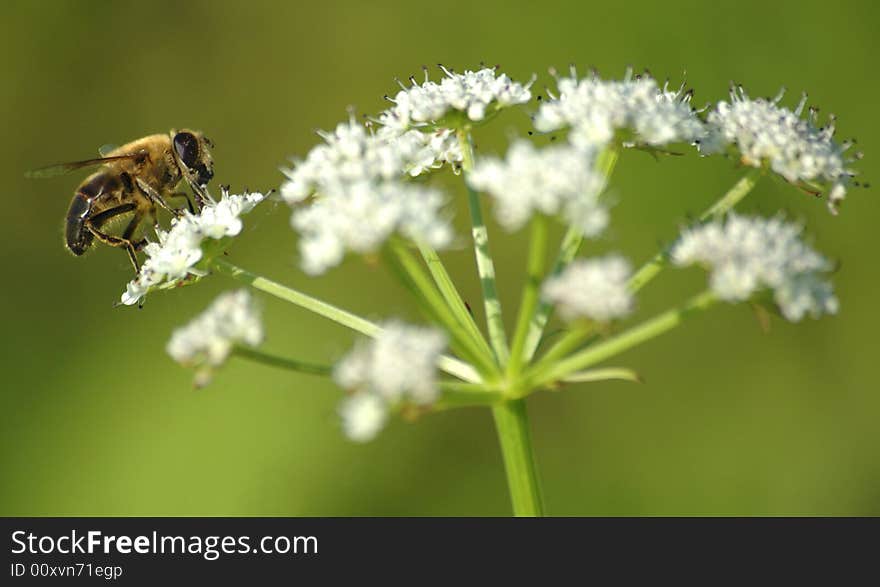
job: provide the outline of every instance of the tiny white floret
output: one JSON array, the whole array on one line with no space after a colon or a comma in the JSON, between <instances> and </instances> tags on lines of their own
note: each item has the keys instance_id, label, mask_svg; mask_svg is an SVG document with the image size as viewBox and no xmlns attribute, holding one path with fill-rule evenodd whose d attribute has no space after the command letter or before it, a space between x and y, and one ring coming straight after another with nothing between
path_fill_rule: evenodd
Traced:
<instances>
[{"instance_id":1,"label":"tiny white floret","mask_svg":"<svg viewBox=\"0 0 880 587\"><path fill-rule=\"evenodd\" d=\"M535 128L543 133L570 128L569 141L580 146L604 146L613 140L619 131L627 131L631 134L629 142L657 147L673 143L696 143L704 139L707 133L705 126L690 104L691 93L682 86L676 91L669 90L667 85L660 87L651 76L632 77L630 70L623 81L603 80L594 75L579 80L573 70L571 76L557 78L558 96L550 94L550 99L543 102L534 119Z\"/></svg>"},{"instance_id":2,"label":"tiny white floret","mask_svg":"<svg viewBox=\"0 0 880 587\"><path fill-rule=\"evenodd\" d=\"M176 361L185 366L197 368L196 385L201 386L209 382L214 369L224 363L235 345L256 346L262 342L264 334L260 313L248 290L239 290L222 294L203 312L186 325L175 330L166 347L168 354Z\"/></svg>"},{"instance_id":3,"label":"tiny white floret","mask_svg":"<svg viewBox=\"0 0 880 587\"><path fill-rule=\"evenodd\" d=\"M411 86L401 85L401 90L392 98L387 98L395 105L378 116L378 122L386 127L401 130L436 122L453 111L459 112L471 121L481 121L489 115L502 108L526 103L531 99L530 82L523 84L515 81L493 68L485 68L475 71L467 70L461 74L440 66L445 76L439 83L429 80L426 69L425 80L421 83L410 77Z\"/></svg>"},{"instance_id":4,"label":"tiny white floret","mask_svg":"<svg viewBox=\"0 0 880 587\"><path fill-rule=\"evenodd\" d=\"M587 319L602 323L625 317L632 312L634 305L634 298L628 287L631 270L630 264L620 255L610 255L602 258L578 260L569 265L562 273L547 280L543 287L543 297L557 306L564 320Z\"/></svg>"},{"instance_id":5,"label":"tiny white floret","mask_svg":"<svg viewBox=\"0 0 880 587\"><path fill-rule=\"evenodd\" d=\"M355 391L373 393L392 404L405 400L421 405L431 404L440 394L436 382L436 363L446 345L446 337L441 331L428 327L413 326L392 320L381 325L382 331L373 339L359 341L351 352L338 362L334 370L334 379L341 387Z\"/></svg>"},{"instance_id":6,"label":"tiny white floret","mask_svg":"<svg viewBox=\"0 0 880 587\"><path fill-rule=\"evenodd\" d=\"M340 263L347 252L365 254L377 252L392 235L396 234L425 243L436 249L446 248L452 242L453 230L444 209L446 198L440 191L424 186L393 181L379 183L361 181L335 186L313 201L294 210L291 221L293 228L301 234L299 244L303 270L311 275L319 274Z\"/></svg>"},{"instance_id":7,"label":"tiny white floret","mask_svg":"<svg viewBox=\"0 0 880 587\"><path fill-rule=\"evenodd\" d=\"M383 428L388 418L388 406L382 398L374 394L361 392L346 398L339 407L339 412L342 422L343 432L351 440L355 442L367 442L373 439Z\"/></svg>"},{"instance_id":8,"label":"tiny white floret","mask_svg":"<svg viewBox=\"0 0 880 587\"><path fill-rule=\"evenodd\" d=\"M824 127L818 127L817 110L810 108L807 118L802 118L807 98L805 93L794 111L779 105L784 93L782 91L774 99L750 98L740 86L731 89L729 102L721 101L707 117L712 137L700 146L702 152L709 154L725 149L729 144L737 150L743 163L755 167L766 165L789 182L808 187L827 188L829 209L836 213L839 203L844 199L847 187L855 173L849 165L858 159L860 155L849 156L845 153L853 144L849 141L839 144L834 140L835 120L832 116Z\"/></svg>"},{"instance_id":9,"label":"tiny white floret","mask_svg":"<svg viewBox=\"0 0 880 587\"><path fill-rule=\"evenodd\" d=\"M696 264L706 266L710 271L710 287L719 298L732 302L743 301L762 290L772 290L776 305L789 321L798 321L808 314L814 317L838 312L838 302L830 284L820 277L832 269L832 263L801 241L802 228L776 217L768 219L730 214L725 221L719 220L685 231L671 251L671 258L674 264L681 266Z\"/></svg>"},{"instance_id":10,"label":"tiny white floret","mask_svg":"<svg viewBox=\"0 0 880 587\"><path fill-rule=\"evenodd\" d=\"M599 197L604 187L604 178L594 170L595 152L567 145L559 145L537 149L529 141L519 140L510 147L504 160L491 157L481 158L466 179L473 189L487 193L493 199L496 216L500 224L508 230L520 229L534 214L560 215L566 223L575 226L585 237L596 237L606 228L609 218L608 210Z\"/></svg>"},{"instance_id":11,"label":"tiny white floret","mask_svg":"<svg viewBox=\"0 0 880 587\"><path fill-rule=\"evenodd\" d=\"M206 239L217 240L237 236L244 227L240 217L251 210L266 197L263 193L230 194L224 187L220 200L207 202L198 213L183 212L179 217L173 219L169 231L156 229L156 241L148 243L144 248L146 258L138 274L126 287L121 299L122 305L133 305L141 302L145 295L154 288L170 287L193 276L202 276L205 272L197 266L204 256L203 244Z\"/></svg>"}]
</instances>

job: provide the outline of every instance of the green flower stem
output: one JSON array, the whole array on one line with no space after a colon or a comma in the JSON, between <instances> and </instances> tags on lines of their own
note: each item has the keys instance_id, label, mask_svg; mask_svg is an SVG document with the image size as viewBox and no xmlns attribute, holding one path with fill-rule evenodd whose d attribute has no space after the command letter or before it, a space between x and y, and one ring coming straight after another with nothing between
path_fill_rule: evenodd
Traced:
<instances>
[{"instance_id":1,"label":"green flower stem","mask_svg":"<svg viewBox=\"0 0 880 587\"><path fill-rule=\"evenodd\" d=\"M212 267L219 272L256 289L310 311L370 337L376 337L381 331L381 327L365 319L320 300L278 283L250 272L237 266L222 258L213 259ZM482 379L472 366L453 357L443 356L438 362L438 367L447 373L465 381L478 382Z\"/></svg>"},{"instance_id":2,"label":"green flower stem","mask_svg":"<svg viewBox=\"0 0 880 587\"><path fill-rule=\"evenodd\" d=\"M500 392L482 384L478 384L455 381L439 381L438 386L443 392L438 401L432 405L432 409L438 411L464 407L483 407L492 406L504 400Z\"/></svg>"},{"instance_id":3,"label":"green flower stem","mask_svg":"<svg viewBox=\"0 0 880 587\"><path fill-rule=\"evenodd\" d=\"M764 172L763 168L752 168L743 175L737 183L707 210L700 217L701 222L712 219L717 219L722 217L742 200L747 195L752 191L760 177Z\"/></svg>"},{"instance_id":4,"label":"green flower stem","mask_svg":"<svg viewBox=\"0 0 880 587\"><path fill-rule=\"evenodd\" d=\"M534 389L563 379L579 371L618 354L666 332L679 325L688 317L711 306L717 299L710 290L696 296L684 305L665 312L641 324L602 342L589 347L556 363L545 366L538 365L533 372L526 374L526 384L523 389Z\"/></svg>"},{"instance_id":5,"label":"green flower stem","mask_svg":"<svg viewBox=\"0 0 880 587\"><path fill-rule=\"evenodd\" d=\"M548 223L545 215L537 214L531 222L530 246L527 261L527 276L520 304L516 326L510 352L510 358L507 371L510 377L514 377L519 374L523 364L529 359L525 355L525 346L528 333L532 325L540 298L540 289L545 270L548 234Z\"/></svg>"},{"instance_id":6,"label":"green flower stem","mask_svg":"<svg viewBox=\"0 0 880 587\"><path fill-rule=\"evenodd\" d=\"M460 324L465 327L473 341L481 347L483 354L491 356L492 352L482 333L460 295L437 252L429 246L420 242L416 242L422 257L444 299Z\"/></svg>"},{"instance_id":7,"label":"green flower stem","mask_svg":"<svg viewBox=\"0 0 880 587\"><path fill-rule=\"evenodd\" d=\"M503 458L513 510L515 516L543 516L543 507L540 488L533 453L525 401L524 399L504 401L493 406L492 411Z\"/></svg>"},{"instance_id":8,"label":"green flower stem","mask_svg":"<svg viewBox=\"0 0 880 587\"><path fill-rule=\"evenodd\" d=\"M232 349L232 355L265 365L308 374L327 376L331 374L332 370L330 366L315 364L291 359L267 353L250 347L237 346Z\"/></svg>"},{"instance_id":9,"label":"green flower stem","mask_svg":"<svg viewBox=\"0 0 880 587\"><path fill-rule=\"evenodd\" d=\"M477 267L482 289L485 312L490 342L498 363L503 365L507 362L509 353L503 319L502 308L497 293L494 262L489 249L488 232L483 218L479 194L466 183L468 200L472 223L472 233ZM465 176L473 170L474 157L469 130L465 129L457 129L457 136L463 155L462 167Z\"/></svg>"},{"instance_id":10,"label":"green flower stem","mask_svg":"<svg viewBox=\"0 0 880 587\"><path fill-rule=\"evenodd\" d=\"M591 323L584 324L576 324L568 331L539 359L535 365L535 369L539 369L547 365L549 365L575 351L595 334L595 325Z\"/></svg>"},{"instance_id":11,"label":"green flower stem","mask_svg":"<svg viewBox=\"0 0 880 587\"><path fill-rule=\"evenodd\" d=\"M471 383L459 381L440 381L437 386L443 391L441 398L431 407L436 411L465 407L483 407L492 406L501 401L503 397L498 390L494 390L481 383ZM267 353L250 347L237 346L232 349L232 355L244 359L264 365L312 375L328 376L332 375L332 367L295 360Z\"/></svg>"},{"instance_id":12,"label":"green flower stem","mask_svg":"<svg viewBox=\"0 0 880 587\"><path fill-rule=\"evenodd\" d=\"M431 410L439 412L462 408L479 407L483 408L495 406L502 401L501 396L496 394L448 391L444 391L440 399L431 406Z\"/></svg>"},{"instance_id":13,"label":"green flower stem","mask_svg":"<svg viewBox=\"0 0 880 587\"><path fill-rule=\"evenodd\" d=\"M729 211L747 195L753 190L763 170L759 168L753 168L748 171L735 185L699 217L697 224L723 217ZM657 254L640 268L629 280L629 288L634 292L638 291L654 278L668 264L670 251L672 247L670 246Z\"/></svg>"},{"instance_id":14,"label":"green flower stem","mask_svg":"<svg viewBox=\"0 0 880 587\"><path fill-rule=\"evenodd\" d=\"M518 516L538 516L543 514L543 509L534 459L527 415L524 400L508 400L493 406L492 410L504 462L514 514ZM476 261L482 289L490 342L500 365L506 364L509 354L500 301L497 295L494 265L488 246L488 234L483 218L478 194L468 186L468 198L471 215ZM467 175L473 168L473 150L468 129L458 129L457 135L463 154L462 168Z\"/></svg>"},{"instance_id":15,"label":"green flower stem","mask_svg":"<svg viewBox=\"0 0 880 587\"><path fill-rule=\"evenodd\" d=\"M566 383L575 383L592 382L614 380L627 381L641 383L642 379L635 371L625 368L601 368L577 372L562 379Z\"/></svg>"},{"instance_id":16,"label":"green flower stem","mask_svg":"<svg viewBox=\"0 0 880 587\"><path fill-rule=\"evenodd\" d=\"M526 362L531 360L540 344L544 330L552 314L553 306L549 302L541 301L530 323L529 330L526 336L524 351L524 358ZM563 237L559 253L550 274L556 275L562 272L575 258L584 240L581 231L571 225ZM602 174L607 184L616 166L619 156L619 150L615 147L609 147L604 150L598 158L596 164L597 171Z\"/></svg>"},{"instance_id":17,"label":"green flower stem","mask_svg":"<svg viewBox=\"0 0 880 587\"><path fill-rule=\"evenodd\" d=\"M397 271L398 275L414 294L435 321L440 323L452 337L451 345L454 350L476 366L482 374L491 377L497 373L498 369L491 355L484 353L480 345L473 340L464 326L460 324L430 278L424 271L416 257L410 252L405 243L393 239L389 241L387 258L389 262Z\"/></svg>"},{"instance_id":18,"label":"green flower stem","mask_svg":"<svg viewBox=\"0 0 880 587\"><path fill-rule=\"evenodd\" d=\"M382 330L379 326L365 319L318 299L258 275L254 274L231 263L223 258L218 258L213 261L213 267L220 272L252 287L298 306L370 337L374 337Z\"/></svg>"},{"instance_id":19,"label":"green flower stem","mask_svg":"<svg viewBox=\"0 0 880 587\"><path fill-rule=\"evenodd\" d=\"M501 388L498 384L476 383L451 380L442 380L437 383L438 387L445 392L457 392L475 394L492 395L501 398Z\"/></svg>"},{"instance_id":20,"label":"green flower stem","mask_svg":"<svg viewBox=\"0 0 880 587\"><path fill-rule=\"evenodd\" d=\"M441 355L437 361L437 367L446 373L467 382L478 382L483 379L478 372L470 365L456 358L446 355Z\"/></svg>"}]
</instances>

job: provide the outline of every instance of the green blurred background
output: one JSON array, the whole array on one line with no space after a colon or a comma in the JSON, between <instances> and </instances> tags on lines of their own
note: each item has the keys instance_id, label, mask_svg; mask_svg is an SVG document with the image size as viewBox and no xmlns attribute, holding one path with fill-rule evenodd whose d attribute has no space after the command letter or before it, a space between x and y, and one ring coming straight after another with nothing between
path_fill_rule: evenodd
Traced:
<instances>
[{"instance_id":1,"label":"green blurred background","mask_svg":"<svg viewBox=\"0 0 880 587\"><path fill-rule=\"evenodd\" d=\"M878 11L872 2L605 3L480 1L412 2L4 2L0 10L3 212L0 252L5 273L0 294L3 333L0 515L507 515L509 508L500 457L488 411L461 411L428 417L414 424L396 421L371 445L355 445L342 438L334 411L341 393L326 381L233 362L204 391L191 390L191 373L175 365L163 351L169 333L234 284L219 276L195 288L152 297L142 310L111 307L132 272L123 253L103 247L81 260L62 249L61 223L79 175L40 182L23 179L23 170L60 160L90 157L98 146L182 126L203 129L214 141L218 183L255 189L279 186L279 165L315 144L314 128L333 128L350 104L369 114L384 107L381 96L396 89L393 80L439 62L461 69L486 61L523 80L537 71L541 90L548 66L594 65L606 76L620 76L628 63L678 81L685 69L699 104L724 98L731 78L761 96L789 87L789 105L807 88L813 103L839 115L840 137L856 136L867 157L859 166L866 180L878 181ZM614 361L638 369L648 384L599 383L529 400L548 513L559 515L702 514L880 514L880 397L877 380L878 287L876 189L852 191L839 218L832 218L822 203L778 182L764 180L741 208L770 214L781 208L807 223L818 248L842 262L835 280L843 310L838 317L792 325L776 320L765 334L748 307L723 307ZM643 153L625 153L612 181L614 230L591 250L621 250L638 263L734 182L740 173L725 159L665 158L658 163ZM320 279L309 279L296 269L296 248L285 205L267 205L253 213L231 256L237 263L369 316L419 316L387 271L354 259ZM327 362L350 347L351 333L303 312L262 297L268 328L267 350ZM525 237L492 232L504 304L511 315L517 301ZM644 317L699 289L705 278L700 272L667 273L639 297ZM499 150L529 123L523 112L509 112L476 136L480 152ZM471 254L465 248L446 255L472 306L479 307Z\"/></svg>"}]
</instances>

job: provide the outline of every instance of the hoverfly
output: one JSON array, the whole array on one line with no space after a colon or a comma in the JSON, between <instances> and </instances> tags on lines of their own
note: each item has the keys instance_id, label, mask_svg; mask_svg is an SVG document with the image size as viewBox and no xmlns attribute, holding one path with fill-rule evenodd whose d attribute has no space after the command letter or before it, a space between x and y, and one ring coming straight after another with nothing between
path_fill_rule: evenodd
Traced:
<instances>
[{"instance_id":1,"label":"hoverfly","mask_svg":"<svg viewBox=\"0 0 880 587\"><path fill-rule=\"evenodd\" d=\"M210 199L206 186L213 176L213 164L210 149L214 145L201 132L189 130L173 130L166 134L156 134L141 138L118 147L106 146L99 150L100 158L54 165L28 172L26 176L36 178L51 177L93 166L102 167L85 179L76 190L68 210L65 227L65 245L75 256L83 255L92 245L96 239L108 245L126 249L135 271L140 271L136 254L147 242L143 239L136 240L137 230L145 220L156 226L158 207L178 216L181 209L170 206L168 201L184 199L190 212L201 209ZM127 225L119 236L111 234L105 229L109 223L129 218ZM184 180L193 190L195 206L186 193L177 191L177 186Z\"/></svg>"}]
</instances>

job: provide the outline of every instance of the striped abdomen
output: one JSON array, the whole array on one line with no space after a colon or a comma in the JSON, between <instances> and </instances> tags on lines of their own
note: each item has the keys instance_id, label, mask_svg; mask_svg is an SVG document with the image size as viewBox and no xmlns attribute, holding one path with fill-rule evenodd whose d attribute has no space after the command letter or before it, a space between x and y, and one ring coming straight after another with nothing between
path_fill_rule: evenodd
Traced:
<instances>
[{"instance_id":1,"label":"striped abdomen","mask_svg":"<svg viewBox=\"0 0 880 587\"><path fill-rule=\"evenodd\" d=\"M104 194L111 193L119 187L119 181L112 175L104 173L99 173L86 180L78 189L72 200L67 214L65 232L66 245L71 252L76 255L83 255L94 242L94 235L86 226L86 220L100 210L95 210L96 200Z\"/></svg>"},{"instance_id":2,"label":"striped abdomen","mask_svg":"<svg viewBox=\"0 0 880 587\"><path fill-rule=\"evenodd\" d=\"M65 233L66 243L69 250L75 255L83 255L91 245L94 238L93 234L85 227L85 220L89 215L91 208L92 200L81 192L77 192L74 197L69 208L66 221Z\"/></svg>"}]
</instances>

